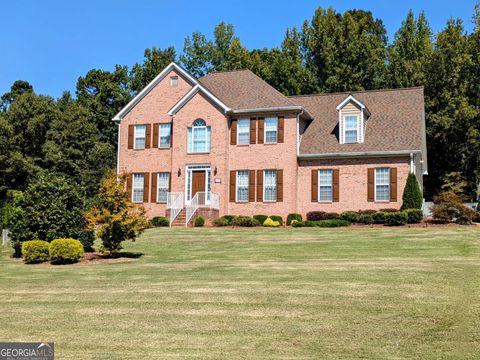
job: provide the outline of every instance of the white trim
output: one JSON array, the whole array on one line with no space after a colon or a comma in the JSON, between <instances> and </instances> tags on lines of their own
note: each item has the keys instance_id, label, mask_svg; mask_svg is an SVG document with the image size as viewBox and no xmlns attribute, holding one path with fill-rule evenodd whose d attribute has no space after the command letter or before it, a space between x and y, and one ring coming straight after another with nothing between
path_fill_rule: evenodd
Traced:
<instances>
[{"instance_id":1,"label":"white trim","mask_svg":"<svg viewBox=\"0 0 480 360\"><path fill-rule=\"evenodd\" d=\"M341 102L336 108L337 111L341 110L347 103L351 101L355 102L358 106L360 106L362 110L366 108L364 104L358 100L352 95L349 95L346 99Z\"/></svg>"},{"instance_id":2,"label":"white trim","mask_svg":"<svg viewBox=\"0 0 480 360\"><path fill-rule=\"evenodd\" d=\"M189 92L185 95L169 110L168 115L175 116L178 111L195 95L200 91L208 97L215 103L220 107L221 107L224 112L230 111L231 109L215 96L209 91L201 85L197 83Z\"/></svg>"},{"instance_id":3,"label":"white trim","mask_svg":"<svg viewBox=\"0 0 480 360\"><path fill-rule=\"evenodd\" d=\"M178 72L193 84L198 84L198 81L192 76L178 65L176 63L172 62L159 74L142 90L123 108L114 116L113 121L121 121L123 117L129 113L159 82L163 80L170 71L174 69Z\"/></svg>"},{"instance_id":4,"label":"white trim","mask_svg":"<svg viewBox=\"0 0 480 360\"><path fill-rule=\"evenodd\" d=\"M141 150L146 149L147 139L147 124L137 124L133 125L133 149L136 149ZM144 128L144 136L142 137L137 137L136 131L138 126L143 126ZM136 141L137 139L141 139L143 138L145 140L144 147L140 147L142 148L136 146Z\"/></svg>"},{"instance_id":5,"label":"white trim","mask_svg":"<svg viewBox=\"0 0 480 360\"><path fill-rule=\"evenodd\" d=\"M336 157L341 158L345 157L349 158L354 157L352 158L359 157L389 157L403 155L408 155L411 153L418 154L416 153L421 153L421 150L400 150L396 151L378 151L356 152L334 153L305 154L301 154L298 156L301 160L302 158L307 159L335 158Z\"/></svg>"},{"instance_id":6,"label":"white trim","mask_svg":"<svg viewBox=\"0 0 480 360\"><path fill-rule=\"evenodd\" d=\"M192 199L188 199L189 190L190 190L190 194L191 196L192 184L192 171L204 171L205 175L205 193L209 192L208 191L208 183L209 179L207 177L207 173L210 172L210 182L211 180L211 168L210 164L188 164L185 168L185 198L184 196L185 205L190 205ZM188 176L190 176L190 186L188 186ZM206 204L209 203L209 200L205 199Z\"/></svg>"},{"instance_id":7,"label":"white trim","mask_svg":"<svg viewBox=\"0 0 480 360\"><path fill-rule=\"evenodd\" d=\"M118 129L117 136L117 177L120 173L120 131L121 127L120 126L120 122L117 122Z\"/></svg>"},{"instance_id":8,"label":"white trim","mask_svg":"<svg viewBox=\"0 0 480 360\"><path fill-rule=\"evenodd\" d=\"M311 119L313 119L313 116L306 110L301 106L284 106L280 107L275 107L255 108L251 108L230 110L231 115L232 114L243 114L248 113L269 112L290 111L299 111L301 116L302 115L306 115Z\"/></svg>"}]
</instances>

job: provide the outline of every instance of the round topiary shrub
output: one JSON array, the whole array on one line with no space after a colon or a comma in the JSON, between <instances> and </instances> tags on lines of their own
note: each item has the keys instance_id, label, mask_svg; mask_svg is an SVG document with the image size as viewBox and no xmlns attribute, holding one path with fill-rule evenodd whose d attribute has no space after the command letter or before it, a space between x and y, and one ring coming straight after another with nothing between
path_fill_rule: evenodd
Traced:
<instances>
[{"instance_id":1,"label":"round topiary shrub","mask_svg":"<svg viewBox=\"0 0 480 360\"><path fill-rule=\"evenodd\" d=\"M51 242L49 248L49 252L50 260L52 264L63 264L74 263L78 261L84 254L84 250L81 242L77 240L69 238L64 238L62 239L56 239Z\"/></svg>"},{"instance_id":2,"label":"round topiary shrub","mask_svg":"<svg viewBox=\"0 0 480 360\"><path fill-rule=\"evenodd\" d=\"M256 220L261 224L263 224L268 217L267 215L263 215L259 214L260 215L255 215L252 217Z\"/></svg>"},{"instance_id":3,"label":"round topiary shrub","mask_svg":"<svg viewBox=\"0 0 480 360\"><path fill-rule=\"evenodd\" d=\"M280 226L280 224L279 222L274 220L269 217L269 218L266 219L263 224L264 227L276 227Z\"/></svg>"},{"instance_id":4,"label":"round topiary shrub","mask_svg":"<svg viewBox=\"0 0 480 360\"><path fill-rule=\"evenodd\" d=\"M199 217L195 218L194 226L197 227L203 227L205 223L205 221L203 217L201 216L197 216Z\"/></svg>"},{"instance_id":5,"label":"round topiary shrub","mask_svg":"<svg viewBox=\"0 0 480 360\"><path fill-rule=\"evenodd\" d=\"M152 217L151 224L155 227L166 227L170 225L169 219L165 217L162 216Z\"/></svg>"},{"instance_id":6,"label":"round topiary shrub","mask_svg":"<svg viewBox=\"0 0 480 360\"><path fill-rule=\"evenodd\" d=\"M292 221L303 221L302 215L301 214L293 213L289 213L287 217L287 224L288 226L292 224Z\"/></svg>"},{"instance_id":7,"label":"round topiary shrub","mask_svg":"<svg viewBox=\"0 0 480 360\"><path fill-rule=\"evenodd\" d=\"M22 255L24 259L25 263L39 263L44 262L49 260L49 243L45 241L39 240L33 240L29 241L22 242Z\"/></svg>"}]
</instances>

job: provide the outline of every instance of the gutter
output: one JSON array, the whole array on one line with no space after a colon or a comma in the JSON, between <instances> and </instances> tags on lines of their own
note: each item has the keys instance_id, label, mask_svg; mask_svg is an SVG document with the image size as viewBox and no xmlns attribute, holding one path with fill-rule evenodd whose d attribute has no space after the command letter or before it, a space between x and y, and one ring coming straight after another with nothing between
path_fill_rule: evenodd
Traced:
<instances>
[{"instance_id":1,"label":"gutter","mask_svg":"<svg viewBox=\"0 0 480 360\"><path fill-rule=\"evenodd\" d=\"M230 114L243 114L247 113L266 112L287 111L299 111L302 113L300 114L305 114L311 119L313 119L313 115L312 117L302 106L282 106L280 107L256 108L245 109L231 110L227 112Z\"/></svg>"},{"instance_id":2,"label":"gutter","mask_svg":"<svg viewBox=\"0 0 480 360\"><path fill-rule=\"evenodd\" d=\"M420 150L398 150L396 151L379 151L357 152L331 153L309 154L299 154L298 157L300 159L313 159L336 158L340 158L363 157L392 157L400 155L409 155L423 152Z\"/></svg>"}]
</instances>

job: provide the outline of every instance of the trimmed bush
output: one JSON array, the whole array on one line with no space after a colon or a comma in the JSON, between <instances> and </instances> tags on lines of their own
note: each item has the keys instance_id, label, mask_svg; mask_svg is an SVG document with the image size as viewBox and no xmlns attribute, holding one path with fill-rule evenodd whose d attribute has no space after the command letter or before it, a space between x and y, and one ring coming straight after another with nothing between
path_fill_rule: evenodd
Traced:
<instances>
[{"instance_id":1,"label":"trimmed bush","mask_svg":"<svg viewBox=\"0 0 480 360\"><path fill-rule=\"evenodd\" d=\"M259 222L261 224L263 224L268 217L267 215L254 215L253 218Z\"/></svg>"},{"instance_id":2,"label":"trimmed bush","mask_svg":"<svg viewBox=\"0 0 480 360\"><path fill-rule=\"evenodd\" d=\"M409 173L405 186L402 198L402 210L407 209L421 209L423 202L423 197L416 177L413 173Z\"/></svg>"},{"instance_id":3,"label":"trimmed bush","mask_svg":"<svg viewBox=\"0 0 480 360\"><path fill-rule=\"evenodd\" d=\"M359 214L357 222L363 224L373 224L372 213L361 213L363 214Z\"/></svg>"},{"instance_id":4,"label":"trimmed bush","mask_svg":"<svg viewBox=\"0 0 480 360\"><path fill-rule=\"evenodd\" d=\"M313 221L307 220L304 222L304 226L307 227L315 227L316 225L317 224Z\"/></svg>"},{"instance_id":5,"label":"trimmed bush","mask_svg":"<svg viewBox=\"0 0 480 360\"><path fill-rule=\"evenodd\" d=\"M251 217L247 216L237 216L232 220L232 224L233 226L246 227L250 227L259 226L260 224L259 222Z\"/></svg>"},{"instance_id":6,"label":"trimmed bush","mask_svg":"<svg viewBox=\"0 0 480 360\"><path fill-rule=\"evenodd\" d=\"M384 212L381 211L371 214L372 222L376 224L384 224L386 219L387 214L394 213L392 212ZM395 212L397 212L396 210Z\"/></svg>"},{"instance_id":7,"label":"trimmed bush","mask_svg":"<svg viewBox=\"0 0 480 360\"><path fill-rule=\"evenodd\" d=\"M213 221L214 225L220 227L229 226L229 224L227 220L222 216L223 217L218 218Z\"/></svg>"},{"instance_id":8,"label":"trimmed bush","mask_svg":"<svg viewBox=\"0 0 480 360\"><path fill-rule=\"evenodd\" d=\"M39 240L32 240L30 241L26 241L22 243L22 253L25 263L39 263L44 262L49 260L49 243L45 241Z\"/></svg>"},{"instance_id":9,"label":"trimmed bush","mask_svg":"<svg viewBox=\"0 0 480 360\"><path fill-rule=\"evenodd\" d=\"M301 221L295 221L295 220L291 222L291 226L294 227L303 227L305 226L305 222Z\"/></svg>"},{"instance_id":10,"label":"trimmed bush","mask_svg":"<svg viewBox=\"0 0 480 360\"><path fill-rule=\"evenodd\" d=\"M352 211L345 211L347 212L343 212L340 216L341 219L354 223L358 222L359 216L360 215L356 212Z\"/></svg>"},{"instance_id":11,"label":"trimmed bush","mask_svg":"<svg viewBox=\"0 0 480 360\"><path fill-rule=\"evenodd\" d=\"M310 221L314 221L323 220L326 213L322 211L311 211L306 214L306 219Z\"/></svg>"},{"instance_id":12,"label":"trimmed bush","mask_svg":"<svg viewBox=\"0 0 480 360\"><path fill-rule=\"evenodd\" d=\"M406 213L404 212L397 212L393 213L385 213L385 225L392 226L397 226L404 225L407 223L408 217Z\"/></svg>"},{"instance_id":13,"label":"trimmed bush","mask_svg":"<svg viewBox=\"0 0 480 360\"><path fill-rule=\"evenodd\" d=\"M232 222L235 217L235 215L225 215L221 216L223 217L227 224L228 225L232 225Z\"/></svg>"},{"instance_id":14,"label":"trimmed bush","mask_svg":"<svg viewBox=\"0 0 480 360\"><path fill-rule=\"evenodd\" d=\"M280 226L280 224L279 222L274 220L269 217L269 218L266 219L263 224L264 227L276 227Z\"/></svg>"},{"instance_id":15,"label":"trimmed bush","mask_svg":"<svg viewBox=\"0 0 480 360\"><path fill-rule=\"evenodd\" d=\"M152 218L151 223L154 227L166 227L170 225L169 219L166 217L161 216L157 216Z\"/></svg>"},{"instance_id":16,"label":"trimmed bush","mask_svg":"<svg viewBox=\"0 0 480 360\"><path fill-rule=\"evenodd\" d=\"M317 221L315 225L319 227L338 227L349 226L352 224L351 223L345 220L339 219L329 219L327 220L323 220Z\"/></svg>"},{"instance_id":17,"label":"trimmed bush","mask_svg":"<svg viewBox=\"0 0 480 360\"><path fill-rule=\"evenodd\" d=\"M400 210L393 208L383 208L385 209L381 209L378 211L386 213L389 212L389 213L392 212L397 212Z\"/></svg>"},{"instance_id":18,"label":"trimmed bush","mask_svg":"<svg viewBox=\"0 0 480 360\"><path fill-rule=\"evenodd\" d=\"M418 209L407 209L403 211L405 212L407 216L407 223L411 224L416 223L421 223L423 219L423 211Z\"/></svg>"},{"instance_id":19,"label":"trimmed bush","mask_svg":"<svg viewBox=\"0 0 480 360\"><path fill-rule=\"evenodd\" d=\"M274 221L280 222L278 223L281 225L283 225L283 218L281 216L277 215L270 215L269 218L273 220Z\"/></svg>"},{"instance_id":20,"label":"trimmed bush","mask_svg":"<svg viewBox=\"0 0 480 360\"><path fill-rule=\"evenodd\" d=\"M372 209L368 209L366 210L360 210L359 209L358 214L362 215L363 214L368 214L370 215L378 211Z\"/></svg>"},{"instance_id":21,"label":"trimmed bush","mask_svg":"<svg viewBox=\"0 0 480 360\"><path fill-rule=\"evenodd\" d=\"M62 264L75 263L83 256L84 250L81 242L77 240L69 238L65 238L61 239L56 239L51 242L49 248L49 252L50 260L52 264Z\"/></svg>"},{"instance_id":22,"label":"trimmed bush","mask_svg":"<svg viewBox=\"0 0 480 360\"><path fill-rule=\"evenodd\" d=\"M293 213L289 213L287 217L287 225L291 225L293 220L299 221L303 221L302 215L301 214Z\"/></svg>"},{"instance_id":23,"label":"trimmed bush","mask_svg":"<svg viewBox=\"0 0 480 360\"><path fill-rule=\"evenodd\" d=\"M195 218L194 225L196 227L203 227L205 223L205 221L203 217L201 216L199 216Z\"/></svg>"}]
</instances>

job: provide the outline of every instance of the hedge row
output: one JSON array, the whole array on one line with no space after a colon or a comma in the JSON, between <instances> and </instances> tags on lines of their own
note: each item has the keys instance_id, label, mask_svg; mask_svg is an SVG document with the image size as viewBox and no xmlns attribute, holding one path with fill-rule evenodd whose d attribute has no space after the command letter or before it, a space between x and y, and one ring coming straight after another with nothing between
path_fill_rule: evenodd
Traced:
<instances>
[{"instance_id":1,"label":"hedge row","mask_svg":"<svg viewBox=\"0 0 480 360\"><path fill-rule=\"evenodd\" d=\"M47 241L37 240L26 241L22 243L22 253L25 263L39 263L49 261L53 264L65 264L77 262L84 254L84 249L82 243L77 240L69 238L64 238L62 239L56 239L49 243Z\"/></svg>"},{"instance_id":2,"label":"hedge row","mask_svg":"<svg viewBox=\"0 0 480 360\"><path fill-rule=\"evenodd\" d=\"M292 226L295 227L339 227L350 226L351 224L350 222L342 219L328 219L326 220L318 220L314 221L310 220L302 221L292 221Z\"/></svg>"},{"instance_id":3,"label":"hedge row","mask_svg":"<svg viewBox=\"0 0 480 360\"><path fill-rule=\"evenodd\" d=\"M371 210L365 210L356 212L354 211L347 211L340 214L331 212L314 211L307 213L307 221L314 221L336 219L341 219L352 223L369 224L383 224L393 226L416 223L420 223L423 218L422 210L416 209L410 209L399 211L396 209L383 209L379 211Z\"/></svg>"}]
</instances>

